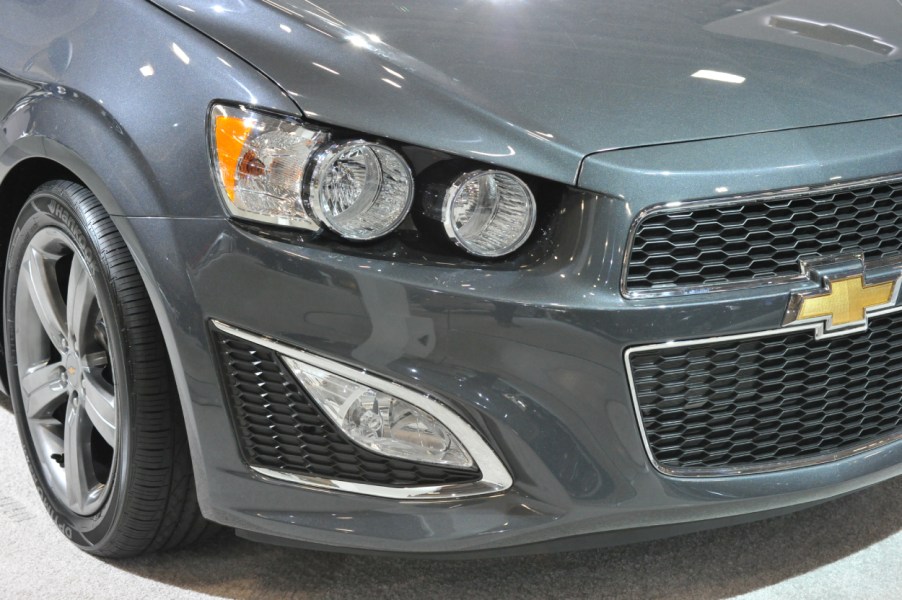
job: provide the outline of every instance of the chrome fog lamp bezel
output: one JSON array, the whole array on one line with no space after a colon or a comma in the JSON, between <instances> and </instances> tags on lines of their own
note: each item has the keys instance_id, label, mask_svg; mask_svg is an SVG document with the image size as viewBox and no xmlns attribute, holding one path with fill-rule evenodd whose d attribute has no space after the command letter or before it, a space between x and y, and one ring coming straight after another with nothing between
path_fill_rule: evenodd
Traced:
<instances>
[{"instance_id":1,"label":"chrome fog lamp bezel","mask_svg":"<svg viewBox=\"0 0 902 600\"><path fill-rule=\"evenodd\" d=\"M511 476L496 454L478 432L457 414L435 398L425 393L368 372L277 341L270 338L247 332L219 321L212 320L214 327L227 334L270 349L283 356L351 380L401 399L430 414L447 428L457 439L473 460L482 477L479 481L439 485L422 485L406 487L393 487L317 477L254 466L248 467L259 475L316 489L337 491L402 500L443 500L502 493L514 484Z\"/></svg>"},{"instance_id":2,"label":"chrome fog lamp bezel","mask_svg":"<svg viewBox=\"0 0 902 600\"><path fill-rule=\"evenodd\" d=\"M353 139L344 141L330 143L322 146L316 150L311 158L313 166L304 200L305 204L321 225L345 239L356 241L368 241L378 239L393 232L408 216L412 208L415 190L415 183L412 170L408 162L399 152L384 144L362 139ZM407 196L402 210L397 217L380 230L368 235L357 235L343 231L333 220L323 207L320 195L324 169L340 154L355 146L376 147L381 151L391 154L403 167L405 174L410 183Z\"/></svg>"},{"instance_id":3,"label":"chrome fog lamp bezel","mask_svg":"<svg viewBox=\"0 0 902 600\"><path fill-rule=\"evenodd\" d=\"M472 255L484 258L498 258L509 254L520 248L528 239L534 229L537 217L537 210L535 198L529 185L517 176L505 171L493 169L482 169L464 173L454 180L445 192L441 209L441 221L447 236L456 245ZM525 191L529 201L529 219L527 225L513 243L495 252L484 252L462 237L454 224L453 213L453 204L459 192L469 181L487 175L499 175L510 178L519 184Z\"/></svg>"}]
</instances>

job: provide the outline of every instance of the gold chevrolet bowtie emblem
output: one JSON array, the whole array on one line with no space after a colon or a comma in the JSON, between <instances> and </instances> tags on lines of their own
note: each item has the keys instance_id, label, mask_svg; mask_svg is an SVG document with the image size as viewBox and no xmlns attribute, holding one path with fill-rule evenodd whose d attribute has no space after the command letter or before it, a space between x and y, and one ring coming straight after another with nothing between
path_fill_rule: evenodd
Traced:
<instances>
[{"instance_id":1,"label":"gold chevrolet bowtie emblem","mask_svg":"<svg viewBox=\"0 0 902 600\"><path fill-rule=\"evenodd\" d=\"M796 320L800 321L824 317L829 317L834 328L865 321L866 309L887 305L891 300L896 282L892 281L871 285L865 285L863 275L858 275L831 282L831 289L825 293L803 297L798 316Z\"/></svg>"},{"instance_id":2,"label":"gold chevrolet bowtie emblem","mask_svg":"<svg viewBox=\"0 0 902 600\"><path fill-rule=\"evenodd\" d=\"M894 307L898 295L899 279L866 284L863 273L826 281L827 290L823 292L796 294L791 298L784 325L812 323L820 324L816 337L829 335L833 332L839 334L866 329L868 316L879 310Z\"/></svg>"}]
</instances>

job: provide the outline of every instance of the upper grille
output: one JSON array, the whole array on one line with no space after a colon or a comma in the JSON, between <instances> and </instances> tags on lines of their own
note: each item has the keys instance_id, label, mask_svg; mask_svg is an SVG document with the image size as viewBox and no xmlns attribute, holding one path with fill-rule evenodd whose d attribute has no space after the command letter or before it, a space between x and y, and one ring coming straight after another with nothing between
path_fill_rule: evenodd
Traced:
<instances>
[{"instance_id":1,"label":"upper grille","mask_svg":"<svg viewBox=\"0 0 902 600\"><path fill-rule=\"evenodd\" d=\"M796 195L746 201L709 204L652 213L639 222L635 229L624 277L626 292L660 292L682 287L696 287L800 275L800 258L860 252L870 259L902 255L902 179Z\"/></svg>"},{"instance_id":2,"label":"upper grille","mask_svg":"<svg viewBox=\"0 0 902 600\"><path fill-rule=\"evenodd\" d=\"M272 350L217 332L216 337L228 399L240 445L245 458L250 465L321 478L397 487L447 484L480 481L481 473L476 469L463 469L428 465L390 458L367 450L355 444L332 424L306 392L294 379L279 357Z\"/></svg>"},{"instance_id":3,"label":"upper grille","mask_svg":"<svg viewBox=\"0 0 902 600\"><path fill-rule=\"evenodd\" d=\"M902 312L872 318L868 332L816 341L812 330L778 333L756 338L643 349L631 352L628 359L641 421L653 459L663 470L698 471L753 467L757 470L856 449L883 438L902 436Z\"/></svg>"}]
</instances>

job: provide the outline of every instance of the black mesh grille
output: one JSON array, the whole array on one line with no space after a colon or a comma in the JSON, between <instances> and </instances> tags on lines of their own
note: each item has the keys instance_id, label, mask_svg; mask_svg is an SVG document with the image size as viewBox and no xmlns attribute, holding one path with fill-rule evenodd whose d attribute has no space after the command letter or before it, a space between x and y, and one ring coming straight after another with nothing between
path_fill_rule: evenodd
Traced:
<instances>
[{"instance_id":1,"label":"black mesh grille","mask_svg":"<svg viewBox=\"0 0 902 600\"><path fill-rule=\"evenodd\" d=\"M367 450L353 443L332 424L293 377L288 369L273 351L217 332L216 337L229 403L241 448L247 462L251 465L316 477L389 486L435 485L478 481L482 476L477 469L459 469L425 465L386 457Z\"/></svg>"},{"instance_id":2,"label":"black mesh grille","mask_svg":"<svg viewBox=\"0 0 902 600\"><path fill-rule=\"evenodd\" d=\"M812 330L706 345L654 349L631 354L630 362L641 418L654 459L668 468L708 468L742 466L798 459L837 452L902 431L902 313L870 319L870 329L864 333L816 341Z\"/></svg>"},{"instance_id":3,"label":"black mesh grille","mask_svg":"<svg viewBox=\"0 0 902 600\"><path fill-rule=\"evenodd\" d=\"M652 214L640 222L635 232L625 277L626 288L631 291L657 291L680 286L699 286L798 275L800 258L861 251L869 259L902 255L902 182L897 181L797 197L728 204Z\"/></svg>"}]
</instances>

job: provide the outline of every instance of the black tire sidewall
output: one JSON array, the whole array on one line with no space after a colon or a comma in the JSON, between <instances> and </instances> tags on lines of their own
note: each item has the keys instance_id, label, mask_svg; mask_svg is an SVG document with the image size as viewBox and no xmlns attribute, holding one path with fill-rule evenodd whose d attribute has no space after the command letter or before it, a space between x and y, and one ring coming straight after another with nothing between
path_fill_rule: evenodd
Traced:
<instances>
[{"instance_id":1,"label":"black tire sidewall","mask_svg":"<svg viewBox=\"0 0 902 600\"><path fill-rule=\"evenodd\" d=\"M4 333L10 396L30 472L34 480L42 502L60 531L77 545L89 548L100 545L117 530L117 524L122 517L128 495L129 465L133 452L132 417L135 413L127 366L122 309L111 283L110 270L102 256L103 240L99 239L82 209L85 203L66 191L48 187L39 189L29 198L16 221L8 253L4 290ZM119 436L113 468L108 483L111 487L101 510L90 516L77 515L60 502L45 480L41 469L23 408L20 382L18 376L15 330L15 310L18 278L25 250L36 233L47 227L55 227L65 234L82 255L96 289L97 300L106 325L117 403L117 432Z\"/></svg>"}]
</instances>

